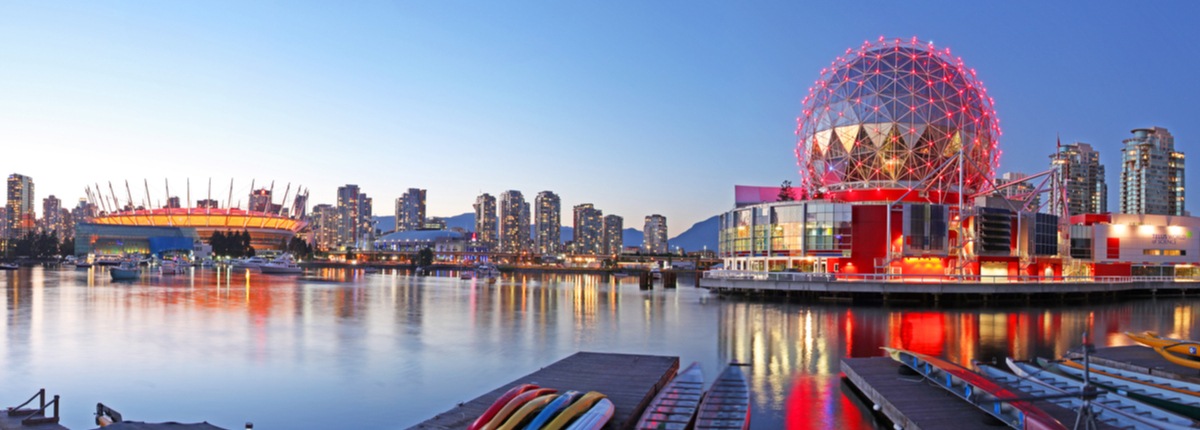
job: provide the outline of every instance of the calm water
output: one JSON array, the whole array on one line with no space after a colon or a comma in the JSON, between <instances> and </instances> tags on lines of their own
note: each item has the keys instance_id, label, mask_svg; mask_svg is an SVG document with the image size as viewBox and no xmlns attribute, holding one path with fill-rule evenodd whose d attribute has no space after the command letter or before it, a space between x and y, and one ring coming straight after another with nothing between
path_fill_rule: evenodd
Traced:
<instances>
[{"instance_id":1,"label":"calm water","mask_svg":"<svg viewBox=\"0 0 1200 430\"><path fill-rule=\"evenodd\" d=\"M494 286L450 277L432 278L327 270L307 279L215 275L212 271L114 285L106 272L33 268L0 274L6 316L0 323L0 405L13 406L41 387L63 396L64 424L73 429L91 428L91 409L99 400L123 412L127 419L151 421L207 421L233 430L252 420L259 429L334 428L404 428L580 350L671 355L702 363L710 382L728 359L749 362L755 428L872 428L878 426L837 378L840 357L879 355L879 346L898 346L967 363L971 358L1057 356L1074 347L1082 331L1092 330L1099 345L1129 344L1120 331L1153 329L1175 337L1197 338L1198 299L1158 299L1084 306L937 310L896 307L795 304L719 298L692 287L641 292L634 283L613 284L608 277L573 275L507 276Z\"/></svg>"}]
</instances>

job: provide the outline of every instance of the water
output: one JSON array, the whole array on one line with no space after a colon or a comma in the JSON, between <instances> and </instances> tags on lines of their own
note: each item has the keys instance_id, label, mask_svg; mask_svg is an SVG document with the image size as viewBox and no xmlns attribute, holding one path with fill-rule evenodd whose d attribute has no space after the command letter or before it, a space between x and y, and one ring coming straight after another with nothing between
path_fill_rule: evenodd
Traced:
<instances>
[{"instance_id":1,"label":"water","mask_svg":"<svg viewBox=\"0 0 1200 430\"><path fill-rule=\"evenodd\" d=\"M842 356L876 356L880 346L901 347L966 363L975 358L1058 356L1077 346L1080 335L1090 329L1098 345L1129 345L1121 331L1155 330L1173 337L1197 338L1197 299L1167 298L1088 305L942 309L790 303L716 297L696 288L640 291L633 280L613 285L611 278L588 275L507 275L494 285L448 277L421 278L325 269L310 279L216 274L208 270L189 275L147 278L134 284L112 283L105 271L33 268L0 274L6 316L0 323L0 406L16 405L42 386L63 397L63 424L74 429L90 428L93 404L103 401L136 421L207 421L233 430L252 420L259 429L340 428L405 428L580 350L681 356L683 365L699 360L710 382L729 359L747 362L752 394L753 428L881 428L839 379L838 363Z\"/></svg>"}]
</instances>

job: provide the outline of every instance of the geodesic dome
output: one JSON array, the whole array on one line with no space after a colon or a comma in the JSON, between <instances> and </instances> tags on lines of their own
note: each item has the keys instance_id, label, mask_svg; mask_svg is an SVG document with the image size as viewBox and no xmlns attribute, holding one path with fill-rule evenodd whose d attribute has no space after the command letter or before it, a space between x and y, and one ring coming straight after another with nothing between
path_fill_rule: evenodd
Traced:
<instances>
[{"instance_id":1,"label":"geodesic dome","mask_svg":"<svg viewBox=\"0 0 1200 430\"><path fill-rule=\"evenodd\" d=\"M946 163L960 151L964 151L963 188L970 192L979 190L985 181L991 181L999 159L998 138L1001 133L992 102L974 70L966 68L961 59L951 56L949 49L936 50L933 45L914 38L906 41L880 38L877 42L866 42L857 49L849 49L826 69L804 99L802 115L798 120L796 155L801 169L802 186L811 193L856 189L906 189L918 186L938 191L959 192L957 162Z\"/></svg>"}]
</instances>

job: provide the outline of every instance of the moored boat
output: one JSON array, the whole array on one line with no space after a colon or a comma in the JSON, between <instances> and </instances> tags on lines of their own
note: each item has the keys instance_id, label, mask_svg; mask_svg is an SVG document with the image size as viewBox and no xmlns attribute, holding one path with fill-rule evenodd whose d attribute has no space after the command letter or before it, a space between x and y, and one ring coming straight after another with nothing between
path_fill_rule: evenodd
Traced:
<instances>
[{"instance_id":1,"label":"moored boat","mask_svg":"<svg viewBox=\"0 0 1200 430\"><path fill-rule=\"evenodd\" d=\"M1081 392L1083 383L1039 368L1031 364L1014 362L1010 357L1005 363L1014 373L1006 372L996 367L975 363L975 367L982 374L993 380L1001 382L1033 396L1063 396L1047 400L1068 409L1077 411L1083 406L1081 397L1072 397L1068 394ZM1177 429L1190 428L1192 421L1187 418L1135 400L1110 392L1102 392L1090 403L1098 421L1120 428L1136 428Z\"/></svg>"},{"instance_id":2,"label":"moored boat","mask_svg":"<svg viewBox=\"0 0 1200 430\"><path fill-rule=\"evenodd\" d=\"M607 397L599 400L596 404L567 427L567 430L601 430L612 417L615 412L615 406Z\"/></svg>"},{"instance_id":3,"label":"moored boat","mask_svg":"<svg viewBox=\"0 0 1200 430\"><path fill-rule=\"evenodd\" d=\"M998 419L1010 427L1018 429L1057 429L1066 430L1066 426L1036 406L1026 401L1008 400L1019 398L1016 394L988 379L953 363L934 357L914 352L884 347L891 358L914 370L940 387Z\"/></svg>"},{"instance_id":4,"label":"moored boat","mask_svg":"<svg viewBox=\"0 0 1200 430\"><path fill-rule=\"evenodd\" d=\"M649 404L636 424L635 429L643 430L678 427L685 428L693 422L703 394L704 377L701 365L697 362L677 374L654 398Z\"/></svg>"},{"instance_id":5,"label":"moored boat","mask_svg":"<svg viewBox=\"0 0 1200 430\"><path fill-rule=\"evenodd\" d=\"M16 264L14 263L10 263L4 262L6 263L0 263L0 270L5 270L5 271L18 269L20 267Z\"/></svg>"},{"instance_id":6,"label":"moored boat","mask_svg":"<svg viewBox=\"0 0 1200 430\"><path fill-rule=\"evenodd\" d=\"M523 393L540 388L536 385L532 384L521 384L510 389L503 394L486 409L484 413L468 426L468 430L476 430L481 428L491 421L502 408L510 401L517 396Z\"/></svg>"},{"instance_id":7,"label":"moored boat","mask_svg":"<svg viewBox=\"0 0 1200 430\"><path fill-rule=\"evenodd\" d=\"M528 429L540 429L560 412L568 406L582 394L581 392L572 390L559 395L542 409L527 426Z\"/></svg>"},{"instance_id":8,"label":"moored boat","mask_svg":"<svg viewBox=\"0 0 1200 430\"><path fill-rule=\"evenodd\" d=\"M259 271L262 265L263 265L269 262L261 257L255 256L242 259L236 259L231 262L230 267L235 270L246 270Z\"/></svg>"},{"instance_id":9,"label":"moored boat","mask_svg":"<svg viewBox=\"0 0 1200 430\"><path fill-rule=\"evenodd\" d=\"M1125 331L1125 335L1136 341L1153 349L1171 363L1194 369L1200 369L1200 342L1190 340L1161 337L1156 333L1151 331L1147 331L1142 334L1136 334Z\"/></svg>"},{"instance_id":10,"label":"moored boat","mask_svg":"<svg viewBox=\"0 0 1200 430\"><path fill-rule=\"evenodd\" d=\"M557 390L549 388L538 388L521 393L510 400L504 407L500 409L490 421L483 425L480 429L485 430L497 430L503 426L511 416L527 403L541 397L551 394L557 393Z\"/></svg>"},{"instance_id":11,"label":"moored boat","mask_svg":"<svg viewBox=\"0 0 1200 430\"><path fill-rule=\"evenodd\" d=\"M597 403L608 396L595 391L590 391L577 399L564 409L552 420L540 429L545 430L559 430L566 429L569 423L587 412Z\"/></svg>"},{"instance_id":12,"label":"moored boat","mask_svg":"<svg viewBox=\"0 0 1200 430\"><path fill-rule=\"evenodd\" d=\"M303 272L303 269L297 264L295 262L289 254L282 254L282 255L268 262L264 263L259 266L259 270L265 274L299 274Z\"/></svg>"},{"instance_id":13,"label":"moored boat","mask_svg":"<svg viewBox=\"0 0 1200 430\"><path fill-rule=\"evenodd\" d=\"M1123 333L1128 337L1137 342L1155 349L1162 349L1177 354L1200 360L1200 342L1191 340L1162 337L1155 332L1151 331L1146 331L1141 334L1137 334L1128 332Z\"/></svg>"},{"instance_id":14,"label":"moored boat","mask_svg":"<svg viewBox=\"0 0 1200 430\"><path fill-rule=\"evenodd\" d=\"M1092 363L1090 367L1090 381L1100 387L1148 404L1196 419L1200 419L1200 396L1194 388L1184 388L1197 385L1118 369ZM1053 362L1038 358L1038 364L1043 368L1050 369L1077 380L1083 380L1084 369L1082 365L1073 361Z\"/></svg>"},{"instance_id":15,"label":"moored boat","mask_svg":"<svg viewBox=\"0 0 1200 430\"><path fill-rule=\"evenodd\" d=\"M695 419L695 429L700 430L731 429L748 429L750 422L749 388L740 364L731 363L718 377L703 398L698 408Z\"/></svg>"},{"instance_id":16,"label":"moored boat","mask_svg":"<svg viewBox=\"0 0 1200 430\"><path fill-rule=\"evenodd\" d=\"M113 281L118 281L135 280L139 278L141 273L141 269L136 263L130 262L125 262L108 270Z\"/></svg>"}]
</instances>

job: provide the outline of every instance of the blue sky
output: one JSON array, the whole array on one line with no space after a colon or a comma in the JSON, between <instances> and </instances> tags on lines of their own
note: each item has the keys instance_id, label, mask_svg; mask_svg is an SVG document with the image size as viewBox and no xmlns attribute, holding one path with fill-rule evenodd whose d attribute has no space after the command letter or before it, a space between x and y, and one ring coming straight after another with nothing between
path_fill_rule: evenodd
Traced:
<instances>
[{"instance_id":1,"label":"blue sky","mask_svg":"<svg viewBox=\"0 0 1200 430\"><path fill-rule=\"evenodd\" d=\"M797 176L793 154L795 120L808 87L840 52L878 37L918 37L949 48L977 72L995 101L1003 130L1001 171L1043 171L1055 140L1092 142L1108 169L1110 207L1116 207L1120 144L1132 128L1165 125L1192 159L1200 136L1195 105L1200 89L1193 81L1200 31L1192 22L1200 7L1186 2L1064 4L1056 2L868 2L856 3L676 1L632 2L144 2L6 2L0 5L0 140L6 148L0 170L33 176L39 200L50 193L72 203L88 184L148 180L157 199L165 176L179 196L188 177L196 200L212 176L215 195L224 200L232 176L238 196L248 193L251 180L308 186L314 203L333 203L337 186L354 182L375 199L376 214L390 215L394 199L409 187L427 188L430 215L453 215L469 211L476 195L518 189L529 199L544 189L558 192L565 208L585 202L624 217L635 228L651 212L668 216L672 234L731 207L734 184L774 185ZM1197 195L1193 191L1187 208L1197 213ZM1198 173L1187 175L1195 191Z\"/></svg>"}]
</instances>

